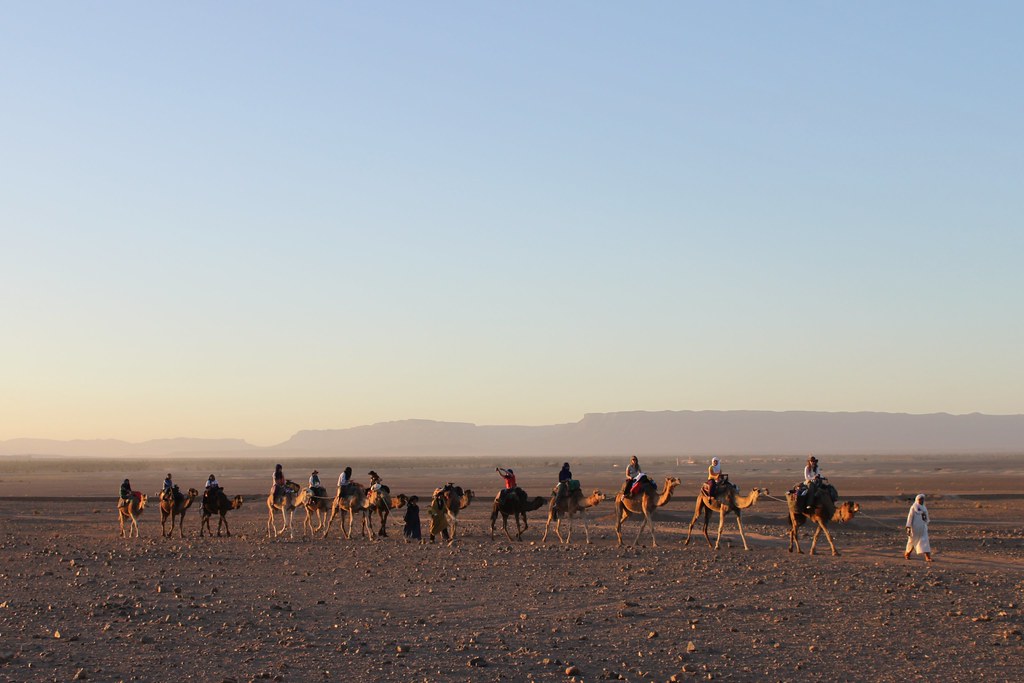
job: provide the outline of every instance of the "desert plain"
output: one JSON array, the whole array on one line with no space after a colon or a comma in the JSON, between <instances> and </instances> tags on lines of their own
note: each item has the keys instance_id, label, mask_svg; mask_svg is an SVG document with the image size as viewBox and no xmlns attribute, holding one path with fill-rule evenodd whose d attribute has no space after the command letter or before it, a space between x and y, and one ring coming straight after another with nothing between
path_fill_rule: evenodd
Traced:
<instances>
[{"instance_id":1,"label":"desert plain","mask_svg":"<svg viewBox=\"0 0 1024 683\"><path fill-rule=\"evenodd\" d=\"M697 526L689 546L683 544L707 463L702 457L640 457L644 470L661 483L670 475L683 481L656 516L657 548L633 517L624 523L624 545L616 546L614 496L621 486L626 458L580 457L567 459L586 493L599 488L610 498L588 511L589 545L577 520L569 544L559 544L553 533L541 544L547 508L532 512L521 543L491 532L491 504L502 483L493 468L513 467L528 495L549 495L563 458L551 457L499 462L489 458L368 458L294 457L282 461L288 478L304 483L315 467L330 491L346 463L360 482L375 469L393 492L419 496L425 538L432 489L449 481L475 492L475 500L462 511L454 543L405 544L401 534L403 509L393 513L383 538L304 535L301 510L295 512L293 534L268 539L266 497L275 460L242 457L143 459L0 457L0 680L21 681L646 681L703 680L769 681L1024 680L1024 455L999 455L821 456L822 468L844 499L859 502L862 511L850 524L831 526L840 555L833 556L823 538L811 556L808 525L800 530L804 554L788 551L788 514L782 498L802 472L803 457L725 457L725 469L744 494L756 486L770 491L742 515L750 550L744 551L732 516L719 551L711 549ZM243 495L243 508L227 513L232 536L198 537L199 502L185 514L184 536L162 537L156 494L167 470L184 491L215 473L228 495ZM903 559L905 514L915 493L926 493L934 563ZM116 490L125 476L152 500L139 519L140 538L118 536Z\"/></svg>"}]
</instances>

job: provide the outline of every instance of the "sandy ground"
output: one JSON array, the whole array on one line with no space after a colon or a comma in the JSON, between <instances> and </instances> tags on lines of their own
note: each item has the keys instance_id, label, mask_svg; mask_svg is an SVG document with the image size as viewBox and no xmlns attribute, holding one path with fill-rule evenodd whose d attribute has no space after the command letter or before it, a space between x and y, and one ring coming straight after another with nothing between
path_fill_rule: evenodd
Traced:
<instances>
[{"instance_id":1,"label":"sandy ground","mask_svg":"<svg viewBox=\"0 0 1024 683\"><path fill-rule=\"evenodd\" d=\"M705 463L664 457L642 463L655 476L677 475L685 482L657 517L658 546L615 547L613 506L605 502L589 513L592 544L586 546L578 523L570 545L541 544L545 511L534 512L522 544L490 536L490 503L501 482L493 470L496 464L516 467L520 483L532 495L546 495L561 462L553 458L501 464L482 459L352 462L359 480L372 467L398 492L428 497L434 486L450 480L480 494L460 517L460 538L453 546L403 544L395 516L388 539L303 538L297 512L294 538L267 539L265 495L273 461L181 460L172 463L0 459L0 584L0 680L194 680L506 681L829 680L1024 680L1024 514L1024 457L822 458L823 468L845 498L860 501L863 513L849 525L835 527L839 558L822 541L816 556L789 554L784 504L765 497L743 515L751 551L743 551L733 519L725 527L731 543L714 553L701 536L682 545ZM199 485L214 470L229 493L247 496L243 509L229 513L233 537L198 538L198 504L186 517L186 538L162 539L155 504L140 517L141 539L119 539L113 495L125 475L142 491L155 493L168 468L184 488ZM802 458L727 458L726 469L743 490L766 485L777 498L797 479ZM928 493L935 563L903 560L903 523L912 493ZM618 489L622 462L598 458L571 462L585 489ZM342 463L285 461L287 475L303 481L314 465L332 486ZM626 521L626 543L632 543L640 522Z\"/></svg>"}]
</instances>

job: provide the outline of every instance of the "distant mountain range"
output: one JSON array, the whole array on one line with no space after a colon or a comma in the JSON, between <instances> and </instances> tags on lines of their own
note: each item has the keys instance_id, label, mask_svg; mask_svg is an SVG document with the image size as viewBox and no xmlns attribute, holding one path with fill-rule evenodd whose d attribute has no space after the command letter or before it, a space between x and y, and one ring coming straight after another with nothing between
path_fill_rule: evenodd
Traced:
<instances>
[{"instance_id":1,"label":"distant mountain range","mask_svg":"<svg viewBox=\"0 0 1024 683\"><path fill-rule=\"evenodd\" d=\"M33 439L0 440L0 455L56 455L93 457L246 454L274 457L317 454L344 456L561 456L646 454L659 455L746 454L752 455L966 453L1024 453L1024 415L968 415L859 412L682 411L636 412L589 414L576 423L541 426L491 426L422 420L405 420L344 429L304 430L277 446L258 447L239 439L165 439L136 443L113 440L58 441Z\"/></svg>"}]
</instances>

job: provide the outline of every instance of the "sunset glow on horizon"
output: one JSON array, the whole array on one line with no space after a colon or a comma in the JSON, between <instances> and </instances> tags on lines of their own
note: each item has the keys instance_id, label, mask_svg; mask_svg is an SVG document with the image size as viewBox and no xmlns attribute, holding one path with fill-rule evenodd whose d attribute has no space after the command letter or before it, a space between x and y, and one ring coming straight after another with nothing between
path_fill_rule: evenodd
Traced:
<instances>
[{"instance_id":1,"label":"sunset glow on horizon","mask_svg":"<svg viewBox=\"0 0 1024 683\"><path fill-rule=\"evenodd\" d=\"M0 74L3 78L0 252L0 439L235 437L263 446L281 442L299 430L337 428L412 418L492 424L552 424L578 421L585 413L637 410L772 410L1024 413L1024 267L1024 168L1021 20L1024 9L1016 4L692 5L683 3L516 5L93 5L11 4L0 27Z\"/></svg>"}]
</instances>

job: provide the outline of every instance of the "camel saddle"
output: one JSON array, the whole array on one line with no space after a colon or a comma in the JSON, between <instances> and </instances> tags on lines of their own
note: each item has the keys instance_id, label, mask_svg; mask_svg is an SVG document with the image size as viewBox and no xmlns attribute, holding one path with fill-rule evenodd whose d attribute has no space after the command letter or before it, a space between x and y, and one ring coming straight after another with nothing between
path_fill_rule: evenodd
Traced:
<instances>
[{"instance_id":1,"label":"camel saddle","mask_svg":"<svg viewBox=\"0 0 1024 683\"><path fill-rule=\"evenodd\" d=\"M518 487L510 489L502 489L499 493L499 499L502 504L509 498L514 496L523 502L527 500L527 495L525 491Z\"/></svg>"}]
</instances>

